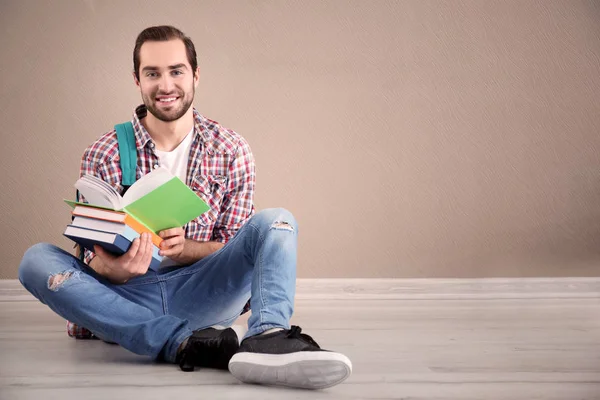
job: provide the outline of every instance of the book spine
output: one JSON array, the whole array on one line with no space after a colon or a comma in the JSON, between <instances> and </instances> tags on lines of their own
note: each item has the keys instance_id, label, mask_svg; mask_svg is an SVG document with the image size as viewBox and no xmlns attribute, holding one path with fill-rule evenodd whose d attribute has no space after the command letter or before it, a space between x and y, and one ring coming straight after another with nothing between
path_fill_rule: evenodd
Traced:
<instances>
[{"instance_id":1,"label":"book spine","mask_svg":"<svg viewBox=\"0 0 600 400\"><path fill-rule=\"evenodd\" d=\"M161 238L155 233L146 226L140 221L130 214L126 213L125 219L124 223L133 229L140 234L146 232L151 234L153 244L159 248L161 243L163 239Z\"/></svg>"},{"instance_id":2,"label":"book spine","mask_svg":"<svg viewBox=\"0 0 600 400\"><path fill-rule=\"evenodd\" d=\"M136 232L132 227L128 226L125 230L121 235L130 241L133 242L133 240L140 237L140 233ZM160 262L160 260L161 262L163 258L164 257L159 255L159 251L160 249L156 246L152 246L153 253L152 257Z\"/></svg>"}]
</instances>

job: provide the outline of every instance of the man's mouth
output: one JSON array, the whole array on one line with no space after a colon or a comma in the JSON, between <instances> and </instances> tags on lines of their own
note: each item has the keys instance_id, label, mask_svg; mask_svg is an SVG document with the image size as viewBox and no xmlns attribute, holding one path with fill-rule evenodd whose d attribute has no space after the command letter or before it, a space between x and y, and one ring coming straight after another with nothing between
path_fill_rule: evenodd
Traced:
<instances>
[{"instance_id":1,"label":"man's mouth","mask_svg":"<svg viewBox=\"0 0 600 400\"><path fill-rule=\"evenodd\" d=\"M173 102L177 100L180 97L174 96L169 96L171 97L165 96L160 96L162 97L157 97L156 100L159 103L164 104L168 104Z\"/></svg>"}]
</instances>

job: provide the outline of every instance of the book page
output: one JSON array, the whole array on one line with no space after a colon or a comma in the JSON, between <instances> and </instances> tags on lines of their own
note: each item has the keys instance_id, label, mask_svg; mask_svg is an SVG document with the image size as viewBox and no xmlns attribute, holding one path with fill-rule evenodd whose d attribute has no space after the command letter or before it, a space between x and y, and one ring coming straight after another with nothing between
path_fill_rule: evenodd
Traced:
<instances>
[{"instance_id":1,"label":"book page","mask_svg":"<svg viewBox=\"0 0 600 400\"><path fill-rule=\"evenodd\" d=\"M175 177L170 171L163 167L160 167L143 176L130 187L123 197L122 206L124 208L128 205L146 195L169 181Z\"/></svg>"},{"instance_id":2,"label":"book page","mask_svg":"<svg viewBox=\"0 0 600 400\"><path fill-rule=\"evenodd\" d=\"M85 198L85 199L89 204L118 210L122 208L122 203L120 194L112 187L101 179L91 175L86 175L77 180L74 186Z\"/></svg>"}]
</instances>

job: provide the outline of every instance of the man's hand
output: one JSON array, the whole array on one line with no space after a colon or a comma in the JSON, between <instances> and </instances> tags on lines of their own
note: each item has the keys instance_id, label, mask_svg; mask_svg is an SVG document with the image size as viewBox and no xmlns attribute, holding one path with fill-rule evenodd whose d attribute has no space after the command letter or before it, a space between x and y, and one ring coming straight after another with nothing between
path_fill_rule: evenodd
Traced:
<instances>
[{"instance_id":1,"label":"man's hand","mask_svg":"<svg viewBox=\"0 0 600 400\"><path fill-rule=\"evenodd\" d=\"M160 248L159 255L163 256L168 257L175 260L179 259L183 255L185 244L185 230L180 227L178 228L173 228L161 231L159 235L163 240L161 243Z\"/></svg>"},{"instance_id":2,"label":"man's hand","mask_svg":"<svg viewBox=\"0 0 600 400\"><path fill-rule=\"evenodd\" d=\"M133 277L144 275L147 272L152 259L152 242L150 234L144 233L139 237L134 240L129 250L124 254L120 256L116 256L106 251L99 246L94 245L94 251L101 262L101 266L97 272L113 282L118 283L124 283Z\"/></svg>"},{"instance_id":3,"label":"man's hand","mask_svg":"<svg viewBox=\"0 0 600 400\"><path fill-rule=\"evenodd\" d=\"M190 265L207 256L215 252L223 247L223 243L213 241L201 242L185 238L185 230L182 228L174 228L161 231L158 235L163 239L161 244L159 254L168 257L172 260L181 265Z\"/></svg>"}]
</instances>

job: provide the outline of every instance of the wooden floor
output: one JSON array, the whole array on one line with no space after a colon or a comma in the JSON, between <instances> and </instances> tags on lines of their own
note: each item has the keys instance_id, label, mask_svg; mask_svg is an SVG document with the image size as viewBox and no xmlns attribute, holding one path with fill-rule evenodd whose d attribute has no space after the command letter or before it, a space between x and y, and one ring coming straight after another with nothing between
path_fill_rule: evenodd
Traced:
<instances>
[{"instance_id":1,"label":"wooden floor","mask_svg":"<svg viewBox=\"0 0 600 400\"><path fill-rule=\"evenodd\" d=\"M600 399L600 279L464 280L299 280L295 315L292 322L299 325L322 346L345 353L353 361L354 373L344 384L322 391L314 392L240 384L227 372L204 370L184 374L174 365L159 365L116 346L97 341L77 341L66 336L64 321L21 289L16 281L0 281L0 399L208 399L478 399L562 399L567 400Z\"/></svg>"}]
</instances>

